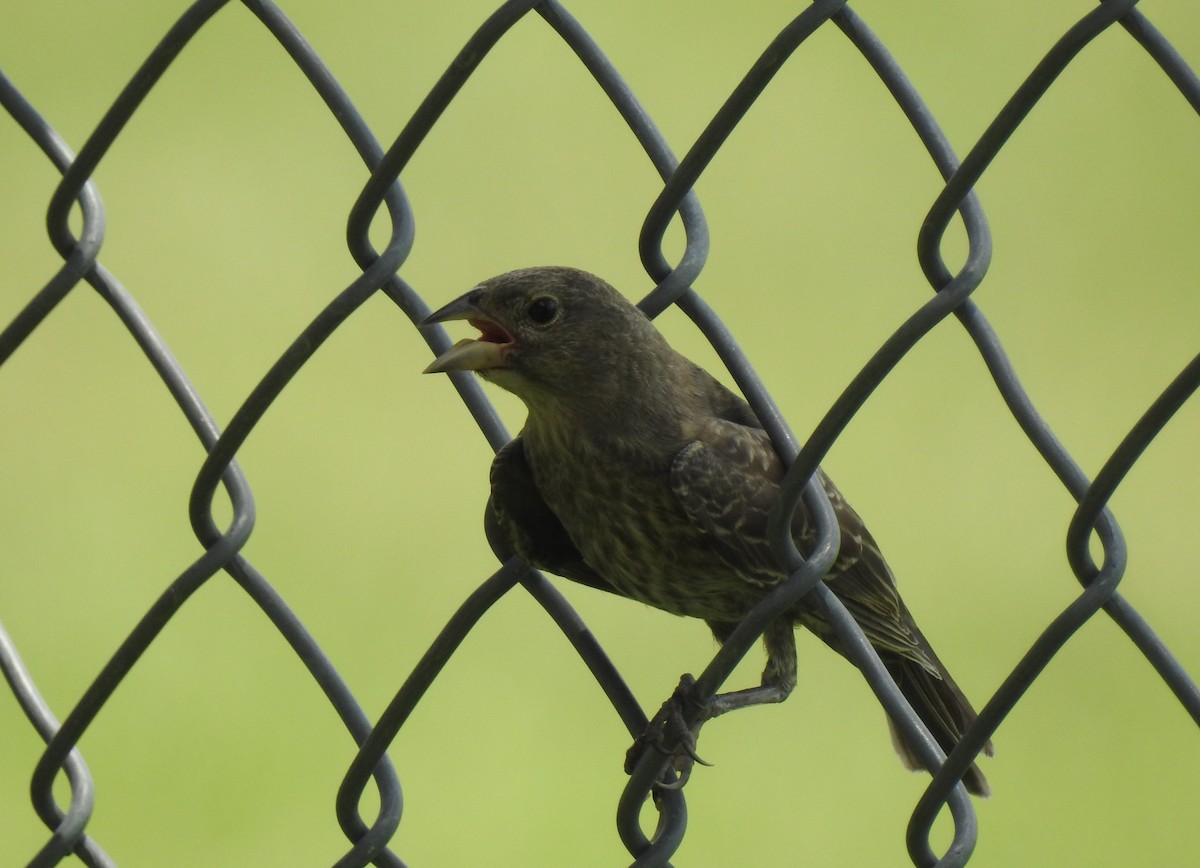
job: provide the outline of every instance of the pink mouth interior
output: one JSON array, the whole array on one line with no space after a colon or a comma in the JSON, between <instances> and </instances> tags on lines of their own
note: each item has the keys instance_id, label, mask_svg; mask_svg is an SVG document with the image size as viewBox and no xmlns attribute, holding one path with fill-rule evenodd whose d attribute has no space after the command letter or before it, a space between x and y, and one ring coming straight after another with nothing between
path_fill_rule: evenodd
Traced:
<instances>
[{"instance_id":1,"label":"pink mouth interior","mask_svg":"<svg viewBox=\"0 0 1200 868\"><path fill-rule=\"evenodd\" d=\"M510 344L515 343L514 338L503 328L494 322L478 319L468 319L468 323L482 332L477 340L499 344Z\"/></svg>"}]
</instances>

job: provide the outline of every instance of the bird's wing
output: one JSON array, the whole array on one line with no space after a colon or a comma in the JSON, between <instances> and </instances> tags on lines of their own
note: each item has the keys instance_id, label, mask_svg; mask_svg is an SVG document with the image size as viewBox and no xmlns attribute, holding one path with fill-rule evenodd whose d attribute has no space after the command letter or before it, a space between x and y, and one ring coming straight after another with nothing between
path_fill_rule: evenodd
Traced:
<instances>
[{"instance_id":1,"label":"bird's wing","mask_svg":"<svg viewBox=\"0 0 1200 868\"><path fill-rule=\"evenodd\" d=\"M784 469L765 431L723 418L710 418L700 426L697 437L676 454L671 471L671 484L677 499L690 519L707 534L720 557L743 579L768 588L784 577L767 540L768 515L777 498ZM877 648L889 650L932 667L913 632L890 571L862 521L820 469L817 475L829 497L840 526L841 549L825 580ZM795 509L791 532L802 552L809 549L815 538L815 526L803 501ZM836 641L814 624L817 632L829 641Z\"/></svg>"},{"instance_id":2,"label":"bird's wing","mask_svg":"<svg viewBox=\"0 0 1200 868\"><path fill-rule=\"evenodd\" d=\"M838 520L841 542L838 556L830 571L829 586L845 604L875 647L880 651L889 650L920 665L940 679L939 668L928 644L921 636L899 595L894 578L875 541L858 515L827 476L818 469L820 479Z\"/></svg>"},{"instance_id":3,"label":"bird's wing","mask_svg":"<svg viewBox=\"0 0 1200 868\"><path fill-rule=\"evenodd\" d=\"M766 587L779 583L782 573L770 549L766 531L769 514L777 496L782 467L764 431L724 419L710 418L700 426L696 437L675 455L671 466L670 481L675 497L691 521L705 533L719 556L745 580Z\"/></svg>"},{"instance_id":4,"label":"bird's wing","mask_svg":"<svg viewBox=\"0 0 1200 868\"><path fill-rule=\"evenodd\" d=\"M491 492L485 514L485 533L493 549L502 560L515 554L532 565L588 586L616 593L612 586L587 564L557 517L546 503L538 489L526 457L522 440L519 435L497 452L490 472Z\"/></svg>"}]
</instances>

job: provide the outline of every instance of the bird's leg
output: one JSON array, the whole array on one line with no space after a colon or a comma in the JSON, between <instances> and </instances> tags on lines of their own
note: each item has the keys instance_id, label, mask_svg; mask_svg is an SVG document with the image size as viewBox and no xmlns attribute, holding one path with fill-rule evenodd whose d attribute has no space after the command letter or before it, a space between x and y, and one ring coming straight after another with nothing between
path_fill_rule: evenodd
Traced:
<instances>
[{"instance_id":1,"label":"bird's leg","mask_svg":"<svg viewBox=\"0 0 1200 868\"><path fill-rule=\"evenodd\" d=\"M759 686L717 695L703 703L694 696L695 679L686 673L671 696L626 754L625 770L630 774L647 747L672 758L672 766L680 776L674 783L659 785L668 788L679 788L685 784L695 763L711 765L696 754L696 742L700 728L705 721L733 710L759 704L782 702L789 696L796 684L797 663L793 625L790 620L781 618L772 624L763 635L768 661ZM708 622L719 641L723 642L737 625L733 623ZM695 724L688 726L688 717L695 719Z\"/></svg>"},{"instance_id":2,"label":"bird's leg","mask_svg":"<svg viewBox=\"0 0 1200 868\"><path fill-rule=\"evenodd\" d=\"M674 782L659 781L659 786L669 789L681 788L687 781L694 763L712 765L699 757L695 751L696 740L700 726L703 722L704 704L697 701L694 696L694 677L685 673L671 696L663 705L644 731L627 751L624 768L630 775L646 750L651 749L664 756L670 757L672 766L679 776ZM700 718L693 727L689 727L686 717L700 713Z\"/></svg>"},{"instance_id":3,"label":"bird's leg","mask_svg":"<svg viewBox=\"0 0 1200 868\"><path fill-rule=\"evenodd\" d=\"M737 709L759 704L780 703L787 699L797 683L797 659L793 624L789 619L781 618L774 621L762 635L767 654L767 663L759 686L715 695L705 706L703 719L707 720ZM719 639L723 638L717 627L709 624Z\"/></svg>"}]
</instances>

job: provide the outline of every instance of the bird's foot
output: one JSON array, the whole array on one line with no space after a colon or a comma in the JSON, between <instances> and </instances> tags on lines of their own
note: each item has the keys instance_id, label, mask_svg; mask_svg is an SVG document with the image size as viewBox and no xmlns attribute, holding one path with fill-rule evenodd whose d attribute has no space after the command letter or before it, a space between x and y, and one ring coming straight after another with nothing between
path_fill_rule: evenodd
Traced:
<instances>
[{"instance_id":1,"label":"bird's foot","mask_svg":"<svg viewBox=\"0 0 1200 868\"><path fill-rule=\"evenodd\" d=\"M700 725L705 718L704 712L705 706L694 697L695 680L691 675L685 674L670 698L665 702L642 735L637 738L626 754L625 767L626 774L631 774L647 749L651 749L662 755L671 758L670 766L679 776L673 781L659 781L658 786L667 789L679 789L685 785L695 763L712 766L696 753L696 741ZM694 727L689 727L685 717L685 709L701 709L701 717Z\"/></svg>"}]
</instances>

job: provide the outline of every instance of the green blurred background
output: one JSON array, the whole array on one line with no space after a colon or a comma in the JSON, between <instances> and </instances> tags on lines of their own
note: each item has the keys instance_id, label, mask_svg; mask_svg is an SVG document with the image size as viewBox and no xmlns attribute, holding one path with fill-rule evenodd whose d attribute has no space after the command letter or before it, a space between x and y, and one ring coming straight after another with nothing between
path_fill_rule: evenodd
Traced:
<instances>
[{"instance_id":1,"label":"green blurred background","mask_svg":"<svg viewBox=\"0 0 1200 868\"><path fill-rule=\"evenodd\" d=\"M1083 52L1029 117L978 186L995 238L994 264L975 297L998 330L1036 404L1085 470L1093 474L1155 395L1197 350L1200 123L1163 74L1118 27ZM367 174L324 107L257 19L233 3L204 29L147 100L95 174L109 220L101 261L138 297L219 421L227 420L288 343L357 272L343 244L345 217ZM244 553L288 599L374 719L456 606L495 566L479 528L490 451L444 378L419 376L430 355L394 304L373 298L328 341L272 407L238 456L255 492L260 518ZM799 434L804 437L875 348L930 293L914 261L915 236L940 180L886 92L838 31L826 26L795 55L698 183L714 244L698 288L730 325ZM185 504L203 452L163 387L105 304L80 285L0 372L0 615L53 708L63 717L160 590L198 555ZM98 791L90 832L123 866L323 865L345 851L332 800L354 747L320 692L264 616L221 574L183 606L80 742ZM919 344L860 412L824 463L877 535L921 624L970 696L982 704L1052 617L1077 595L1062 543L1074 504L1011 420L964 331L950 320ZM392 747L407 801L393 849L413 866L625 864L613 819L628 736L558 629L518 590L494 607L453 658ZM402 178L417 213L417 245L400 272L436 306L490 274L532 263L570 263L601 272L635 298L651 288L638 264L635 239L658 178L592 80L543 21L530 15L500 43L433 131ZM1185 864L1200 850L1192 836L1200 762L1196 727L1121 631L1100 615L1067 644L998 732L974 866ZM899 768L874 696L847 664L801 633L801 684L787 704L734 714L705 728L700 753L716 763L688 784L689 828L676 865L905 865L904 827L925 780ZM799 4L582 0L567 4L614 61L680 154ZM1040 57L1090 3L856 4L907 71L962 154ZM9 3L0 33L0 67L77 150L184 3ZM495 0L435 4L299 0L283 4L387 145ZM1153 444L1112 500L1131 549L1123 591L1194 674L1200 667L1196 448L1200 408L1193 400ZM560 582L650 712L714 651L704 626ZM0 121L0 320L7 323L59 266L41 226L57 174L10 120ZM0 696L0 865L22 865L46 839L26 792L41 745L10 695ZM1200 18L1192 2L1146 0L1140 7L1193 63L1200 59ZM675 344L711 367L714 359L683 315L669 311L659 322ZM762 657L754 651L730 684L754 684ZM519 404L499 400L513 431L522 424ZM952 265L963 256L957 233L945 251Z\"/></svg>"}]
</instances>

